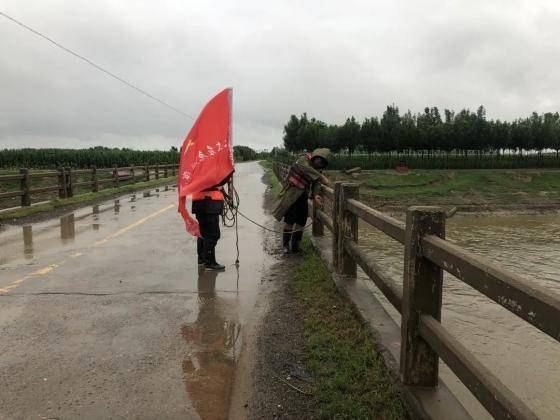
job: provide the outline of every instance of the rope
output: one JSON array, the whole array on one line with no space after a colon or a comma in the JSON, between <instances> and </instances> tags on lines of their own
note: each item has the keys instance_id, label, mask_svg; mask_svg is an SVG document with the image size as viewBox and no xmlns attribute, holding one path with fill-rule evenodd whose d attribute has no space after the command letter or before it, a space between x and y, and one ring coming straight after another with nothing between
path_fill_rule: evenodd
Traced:
<instances>
[{"instance_id":1,"label":"rope","mask_svg":"<svg viewBox=\"0 0 560 420\"><path fill-rule=\"evenodd\" d=\"M239 205L239 196L233 185L233 176L227 183L227 193L225 190L223 191L224 197L224 210L222 214L222 222L225 227L231 227L235 226L236 238L236 252L237 254L235 264L237 268L239 265L239 244L238 221L238 213L237 209Z\"/></svg>"},{"instance_id":2,"label":"rope","mask_svg":"<svg viewBox=\"0 0 560 420\"><path fill-rule=\"evenodd\" d=\"M238 216L242 217L249 222L267 231L280 234L287 233L293 233L303 231L312 225L312 221L300 229L295 229L290 231L278 230L269 228L261 224L242 213L239 209L240 202L239 195L233 184L233 178L231 178L226 185L226 189L223 190L224 198L224 210L222 214L222 222L225 227L235 227L236 235L236 248L237 256L235 264L239 267L239 244L238 221Z\"/></svg>"},{"instance_id":3,"label":"rope","mask_svg":"<svg viewBox=\"0 0 560 420\"><path fill-rule=\"evenodd\" d=\"M300 229L291 230L291 231L278 230L272 229L262 225L246 216L242 213L243 212L238 211L238 214L248 221L265 230L270 232L282 234L283 233L289 233L291 234L297 232L302 231L306 229L312 225L312 221Z\"/></svg>"}]
</instances>

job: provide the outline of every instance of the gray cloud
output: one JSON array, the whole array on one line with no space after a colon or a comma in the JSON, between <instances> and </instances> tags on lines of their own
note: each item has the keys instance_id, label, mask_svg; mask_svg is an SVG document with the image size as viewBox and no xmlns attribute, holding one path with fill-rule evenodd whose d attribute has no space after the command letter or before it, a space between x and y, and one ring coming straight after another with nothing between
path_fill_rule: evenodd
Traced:
<instances>
[{"instance_id":1,"label":"gray cloud","mask_svg":"<svg viewBox=\"0 0 560 420\"><path fill-rule=\"evenodd\" d=\"M560 110L560 77L556 70L560 62L559 29L560 5L553 1L498 0L494 1L351 1L262 2L252 1L98 1L94 2L59 0L25 1L5 0L1 7L5 11L195 117L211 95L228 86L234 86L234 142L262 149L280 145L283 125L291 113L305 112L330 122L341 122L351 113L359 118L381 114L386 104L395 102L404 110L420 111L426 105L454 108L487 106L489 117L510 119L536 111ZM166 148L180 144L192 122L129 89L6 20L0 18L0 147L41 146L78 147L98 145L144 148Z\"/></svg>"}]
</instances>

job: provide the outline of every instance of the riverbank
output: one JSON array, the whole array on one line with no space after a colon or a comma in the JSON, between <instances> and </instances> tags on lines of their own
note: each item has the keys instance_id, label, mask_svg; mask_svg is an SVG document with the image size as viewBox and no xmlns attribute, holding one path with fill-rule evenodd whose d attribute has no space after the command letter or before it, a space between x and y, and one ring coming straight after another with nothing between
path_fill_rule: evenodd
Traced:
<instances>
[{"instance_id":1,"label":"riverbank","mask_svg":"<svg viewBox=\"0 0 560 420\"><path fill-rule=\"evenodd\" d=\"M339 171L328 171L328 176L333 181L340 180L360 183L361 199L372 207L390 212L400 212L413 205L436 205L451 208L455 207L464 212L511 211L515 212L538 211L554 211L560 209L560 170L549 169L489 170L412 170L405 173L399 173L393 170L381 170L363 171L352 176Z\"/></svg>"},{"instance_id":2,"label":"riverbank","mask_svg":"<svg viewBox=\"0 0 560 420\"><path fill-rule=\"evenodd\" d=\"M303 255L282 257L267 276L274 286L267 298L267 311L257 330L252 373L252 389L247 400L246 418L378 418L397 419L406 418L406 411L399 391L379 361L374 339L349 302L340 295L327 269L306 240ZM265 163L266 181L272 186L270 191L278 191L279 185L269 167Z\"/></svg>"},{"instance_id":3,"label":"riverbank","mask_svg":"<svg viewBox=\"0 0 560 420\"><path fill-rule=\"evenodd\" d=\"M126 185L116 188L105 189L98 192L92 192L80 194L73 197L62 199L54 199L50 201L35 204L31 206L4 210L0 210L0 223L18 224L22 223L35 222L42 219L55 216L59 213L63 213L88 204L93 204L131 192L140 191L165 185L174 182L175 177L167 177L149 181Z\"/></svg>"}]
</instances>

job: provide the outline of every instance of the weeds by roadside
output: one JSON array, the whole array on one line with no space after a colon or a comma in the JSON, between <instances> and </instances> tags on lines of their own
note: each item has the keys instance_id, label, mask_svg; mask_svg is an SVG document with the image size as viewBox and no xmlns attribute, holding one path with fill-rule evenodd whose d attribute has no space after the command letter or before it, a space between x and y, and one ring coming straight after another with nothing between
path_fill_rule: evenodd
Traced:
<instances>
[{"instance_id":1,"label":"weeds by roadside","mask_svg":"<svg viewBox=\"0 0 560 420\"><path fill-rule=\"evenodd\" d=\"M368 329L361 322L353 307L338 292L325 265L311 248L310 242L307 238L304 242L304 259L298 268L293 288L305 315L304 330L307 342L306 351L308 367L314 378L314 393L319 409L318 418L377 419L402 419L407 417L400 393L378 359L374 342Z\"/></svg>"},{"instance_id":2,"label":"weeds by roadside","mask_svg":"<svg viewBox=\"0 0 560 420\"><path fill-rule=\"evenodd\" d=\"M264 168L265 172L266 180L265 178L265 183L271 187L274 198L281 191L282 187L281 183L277 179L272 169L272 162L267 160L263 160L258 163Z\"/></svg>"}]
</instances>

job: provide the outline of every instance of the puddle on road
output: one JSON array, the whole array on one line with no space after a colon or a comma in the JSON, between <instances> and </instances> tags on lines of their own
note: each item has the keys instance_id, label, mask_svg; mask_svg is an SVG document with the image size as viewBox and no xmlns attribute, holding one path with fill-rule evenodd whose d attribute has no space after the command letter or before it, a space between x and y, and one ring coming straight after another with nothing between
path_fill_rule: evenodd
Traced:
<instances>
[{"instance_id":1,"label":"puddle on road","mask_svg":"<svg viewBox=\"0 0 560 420\"><path fill-rule=\"evenodd\" d=\"M67 243L74 240L75 236L75 216L73 212L60 218L60 237L63 244Z\"/></svg>"},{"instance_id":2,"label":"puddle on road","mask_svg":"<svg viewBox=\"0 0 560 420\"><path fill-rule=\"evenodd\" d=\"M27 224L23 226L15 226L3 225L0 234L0 266L12 263L17 263L21 260L32 260L38 257L51 254L68 246L75 242L77 246L81 245L86 246L99 238L99 232L105 224L119 220L126 223L130 216L139 211L136 204L143 200L135 194L130 197L131 207L125 211L121 203L125 198L117 199L104 203L82 208L57 218L35 223ZM173 196L174 188L165 188L166 194L146 195L148 200L156 200L160 197L165 198ZM120 219L108 218L111 213Z\"/></svg>"},{"instance_id":3,"label":"puddle on road","mask_svg":"<svg viewBox=\"0 0 560 420\"><path fill-rule=\"evenodd\" d=\"M235 316L228 315L226 308L236 303L216 292L216 278L222 273L200 270L198 277L198 313L194 322L183 326L181 332L191 351L182 364L186 389L193 406L202 419L227 419L236 363L241 347L241 327Z\"/></svg>"},{"instance_id":4,"label":"puddle on road","mask_svg":"<svg viewBox=\"0 0 560 420\"><path fill-rule=\"evenodd\" d=\"M23 233L23 243L24 245L23 252L26 259L32 259L33 257L33 240L32 227L31 225L27 225L22 227Z\"/></svg>"}]
</instances>

